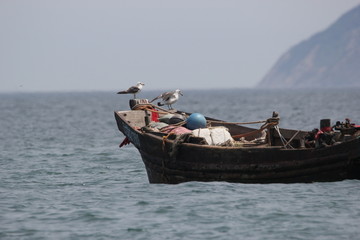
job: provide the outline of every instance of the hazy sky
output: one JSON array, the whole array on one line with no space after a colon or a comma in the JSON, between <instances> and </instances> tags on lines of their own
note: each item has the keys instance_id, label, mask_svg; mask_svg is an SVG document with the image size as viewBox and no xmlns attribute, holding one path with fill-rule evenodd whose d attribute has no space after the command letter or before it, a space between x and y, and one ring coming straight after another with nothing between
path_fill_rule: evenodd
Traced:
<instances>
[{"instance_id":1,"label":"hazy sky","mask_svg":"<svg viewBox=\"0 0 360 240\"><path fill-rule=\"evenodd\" d=\"M292 46L325 29L347 11L360 4L360 0L162 0L8 0L0 0L0 92L11 91L28 91L107 90L116 91L125 89L139 81L144 82L147 89L161 89L170 90L178 88L183 89L204 88L245 88L255 86L262 78L280 56Z\"/></svg>"}]
</instances>

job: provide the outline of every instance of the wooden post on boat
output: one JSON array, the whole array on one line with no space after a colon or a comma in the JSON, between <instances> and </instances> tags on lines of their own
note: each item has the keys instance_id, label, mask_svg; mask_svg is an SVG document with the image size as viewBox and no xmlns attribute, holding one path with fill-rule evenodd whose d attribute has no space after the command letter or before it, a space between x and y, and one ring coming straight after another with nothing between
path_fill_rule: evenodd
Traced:
<instances>
[{"instance_id":1,"label":"wooden post on boat","mask_svg":"<svg viewBox=\"0 0 360 240\"><path fill-rule=\"evenodd\" d=\"M145 110L145 114L144 121L145 119L145 124L147 127L150 123L150 117L149 119L150 115L148 111L149 110Z\"/></svg>"},{"instance_id":2,"label":"wooden post on boat","mask_svg":"<svg viewBox=\"0 0 360 240\"><path fill-rule=\"evenodd\" d=\"M278 113L274 111L272 117L268 119L266 124L268 124L270 125L267 128L267 138L269 146L273 146L275 143L274 135L275 131L275 125L278 125L280 118ZM273 124L269 124L270 123L274 123Z\"/></svg>"},{"instance_id":3,"label":"wooden post on boat","mask_svg":"<svg viewBox=\"0 0 360 240\"><path fill-rule=\"evenodd\" d=\"M274 129L271 129L271 127L268 127L267 130L267 141L269 146L272 146L272 141L273 143L272 138L273 135Z\"/></svg>"},{"instance_id":4,"label":"wooden post on boat","mask_svg":"<svg viewBox=\"0 0 360 240\"><path fill-rule=\"evenodd\" d=\"M135 99L130 99L129 102L130 109L133 109L134 107L137 103Z\"/></svg>"}]
</instances>

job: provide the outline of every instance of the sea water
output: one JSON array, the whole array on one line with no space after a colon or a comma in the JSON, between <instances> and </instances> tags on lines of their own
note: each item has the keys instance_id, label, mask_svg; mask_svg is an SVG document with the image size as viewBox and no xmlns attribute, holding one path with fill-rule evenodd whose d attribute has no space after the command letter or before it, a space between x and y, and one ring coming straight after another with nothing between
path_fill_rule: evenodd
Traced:
<instances>
[{"instance_id":1,"label":"sea water","mask_svg":"<svg viewBox=\"0 0 360 240\"><path fill-rule=\"evenodd\" d=\"M360 239L360 180L303 184L240 184L221 182L191 182L174 185L149 184L144 166L137 150L131 144L120 149L118 145L125 138L117 129L113 111L128 109L128 101L131 95L117 95L113 92L72 93L4 93L0 95L0 239L294 239ZM274 90L234 89L236 90L183 91L184 95L173 107L190 112L198 112L208 116L234 122L242 122L264 120L271 117L273 110L280 114L280 127L310 130L319 126L320 118L330 118L333 123L349 118L354 122L360 123L360 90ZM162 92L144 90L138 97L151 99Z\"/></svg>"}]
</instances>

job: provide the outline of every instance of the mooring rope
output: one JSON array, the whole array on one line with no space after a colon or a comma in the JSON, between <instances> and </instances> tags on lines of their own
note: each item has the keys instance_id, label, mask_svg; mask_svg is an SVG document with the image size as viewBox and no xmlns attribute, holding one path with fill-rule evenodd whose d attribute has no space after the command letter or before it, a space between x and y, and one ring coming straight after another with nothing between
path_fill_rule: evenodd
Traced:
<instances>
[{"instance_id":1,"label":"mooring rope","mask_svg":"<svg viewBox=\"0 0 360 240\"><path fill-rule=\"evenodd\" d=\"M157 113L164 114L171 113L169 112L161 111L153 109L157 106L149 104L145 104L143 105L137 105L132 109L135 110L148 110L148 111ZM164 110L166 109L162 109L160 110Z\"/></svg>"},{"instance_id":2,"label":"mooring rope","mask_svg":"<svg viewBox=\"0 0 360 240\"><path fill-rule=\"evenodd\" d=\"M244 125L249 124L253 124L264 123L268 121L266 120L261 121L245 122L227 122L219 121L211 120L207 120L207 122L212 123L230 124Z\"/></svg>"},{"instance_id":3,"label":"mooring rope","mask_svg":"<svg viewBox=\"0 0 360 240\"><path fill-rule=\"evenodd\" d=\"M287 142L286 140L282 135L280 132L280 130L278 126L273 127L275 128L277 132L284 147L285 148L287 148L288 144L290 147L290 148L294 149L291 144L289 144L290 142L291 141Z\"/></svg>"}]
</instances>

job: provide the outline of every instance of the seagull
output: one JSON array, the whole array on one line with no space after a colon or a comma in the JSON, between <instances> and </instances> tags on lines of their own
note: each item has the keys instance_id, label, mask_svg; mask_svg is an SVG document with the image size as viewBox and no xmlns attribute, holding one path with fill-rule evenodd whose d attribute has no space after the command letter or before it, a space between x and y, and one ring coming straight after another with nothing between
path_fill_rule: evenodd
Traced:
<instances>
[{"instance_id":1,"label":"seagull","mask_svg":"<svg viewBox=\"0 0 360 240\"><path fill-rule=\"evenodd\" d=\"M159 102L158 101L158 106L160 106L167 105L169 109L174 109L172 108L172 104L174 104L179 99L179 95L183 96L182 92L178 89L177 90L169 92L167 92L163 93L152 100L149 102L152 102L158 99L162 98L163 103Z\"/></svg>"},{"instance_id":2,"label":"seagull","mask_svg":"<svg viewBox=\"0 0 360 240\"><path fill-rule=\"evenodd\" d=\"M139 82L135 85L137 86L132 86L128 89L124 91L120 91L116 93L119 94L132 94L134 95L134 99L136 98L136 94L140 92L143 86L144 85L145 85L144 83L140 82Z\"/></svg>"}]
</instances>

